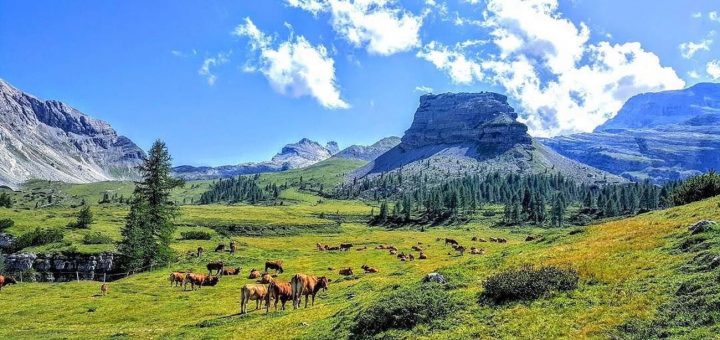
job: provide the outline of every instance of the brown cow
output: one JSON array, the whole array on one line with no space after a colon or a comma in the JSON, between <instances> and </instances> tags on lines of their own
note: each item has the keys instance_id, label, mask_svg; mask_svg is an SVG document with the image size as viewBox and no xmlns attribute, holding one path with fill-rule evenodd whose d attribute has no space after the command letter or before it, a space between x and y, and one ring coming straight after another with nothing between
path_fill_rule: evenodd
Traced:
<instances>
[{"instance_id":1,"label":"brown cow","mask_svg":"<svg viewBox=\"0 0 720 340\"><path fill-rule=\"evenodd\" d=\"M318 251L324 251L325 249L320 243L316 243L316 247Z\"/></svg>"},{"instance_id":2,"label":"brown cow","mask_svg":"<svg viewBox=\"0 0 720 340\"><path fill-rule=\"evenodd\" d=\"M497 242L500 243L505 243L508 241L504 238L497 238Z\"/></svg>"},{"instance_id":3,"label":"brown cow","mask_svg":"<svg viewBox=\"0 0 720 340\"><path fill-rule=\"evenodd\" d=\"M256 310L262 306L262 301L266 299L268 292L267 286L260 284L245 284L241 289L241 299L240 314L247 314L247 305L250 300L256 300Z\"/></svg>"},{"instance_id":4,"label":"brown cow","mask_svg":"<svg viewBox=\"0 0 720 340\"><path fill-rule=\"evenodd\" d=\"M186 276L186 272L172 272L169 277L169 279L172 288L173 284L174 284L176 288L178 285L181 286L183 285Z\"/></svg>"},{"instance_id":5,"label":"brown cow","mask_svg":"<svg viewBox=\"0 0 720 340\"><path fill-rule=\"evenodd\" d=\"M324 246L325 250L330 251L335 251L340 250L340 247L339 246L335 246L331 247L327 245Z\"/></svg>"},{"instance_id":6,"label":"brown cow","mask_svg":"<svg viewBox=\"0 0 720 340\"><path fill-rule=\"evenodd\" d=\"M388 252L392 255L396 255L397 253L398 255L397 250L392 249Z\"/></svg>"},{"instance_id":7,"label":"brown cow","mask_svg":"<svg viewBox=\"0 0 720 340\"><path fill-rule=\"evenodd\" d=\"M282 301L282 310L285 310L285 305L287 301L292 299L292 288L289 282L272 281L268 286L268 293L266 296L266 313L269 312L270 299L275 299L274 306L276 312L277 310L278 301Z\"/></svg>"},{"instance_id":8,"label":"brown cow","mask_svg":"<svg viewBox=\"0 0 720 340\"><path fill-rule=\"evenodd\" d=\"M484 249L479 249L475 247L472 247L470 253L473 254L478 255L482 255L486 252L485 251Z\"/></svg>"},{"instance_id":9,"label":"brown cow","mask_svg":"<svg viewBox=\"0 0 720 340\"><path fill-rule=\"evenodd\" d=\"M364 273L378 273L379 271L378 269L371 267L367 266L369 265L364 265L360 267L366 272Z\"/></svg>"},{"instance_id":10,"label":"brown cow","mask_svg":"<svg viewBox=\"0 0 720 340\"><path fill-rule=\"evenodd\" d=\"M263 273L260 280L259 279L258 283L263 284L268 284L274 281L274 280L273 276L268 273Z\"/></svg>"},{"instance_id":11,"label":"brown cow","mask_svg":"<svg viewBox=\"0 0 720 340\"><path fill-rule=\"evenodd\" d=\"M266 261L265 266L265 272L268 272L268 269L272 269L276 271L276 272L283 273L284 271L283 267L283 263L280 259L275 261Z\"/></svg>"},{"instance_id":12,"label":"brown cow","mask_svg":"<svg viewBox=\"0 0 720 340\"><path fill-rule=\"evenodd\" d=\"M352 270L353 269L349 267L347 268L343 268L339 270L339 274L347 276L354 275Z\"/></svg>"},{"instance_id":13,"label":"brown cow","mask_svg":"<svg viewBox=\"0 0 720 340\"><path fill-rule=\"evenodd\" d=\"M415 259L414 255L413 254L409 254L408 257L409 261L414 261Z\"/></svg>"},{"instance_id":14,"label":"brown cow","mask_svg":"<svg viewBox=\"0 0 720 340\"><path fill-rule=\"evenodd\" d=\"M477 236L473 236L471 239L471 241L478 241L478 237Z\"/></svg>"},{"instance_id":15,"label":"brown cow","mask_svg":"<svg viewBox=\"0 0 720 340\"><path fill-rule=\"evenodd\" d=\"M391 245L389 246L387 246L386 249L388 249L392 251L398 251L398 250L395 246Z\"/></svg>"},{"instance_id":16,"label":"brown cow","mask_svg":"<svg viewBox=\"0 0 720 340\"><path fill-rule=\"evenodd\" d=\"M490 242L498 242L498 239L493 237L488 238L490 239Z\"/></svg>"},{"instance_id":17,"label":"brown cow","mask_svg":"<svg viewBox=\"0 0 720 340\"><path fill-rule=\"evenodd\" d=\"M2 290L2 286L3 287L10 284L17 284L17 282L14 278L10 277L7 277L0 275L0 291Z\"/></svg>"},{"instance_id":18,"label":"brown cow","mask_svg":"<svg viewBox=\"0 0 720 340\"><path fill-rule=\"evenodd\" d=\"M455 246L455 250L460 253L460 256L464 255L464 251L467 249L463 246L460 246L460 245L456 247Z\"/></svg>"},{"instance_id":19,"label":"brown cow","mask_svg":"<svg viewBox=\"0 0 720 340\"><path fill-rule=\"evenodd\" d=\"M215 252L224 252L225 248L225 245L224 244L220 244L215 248Z\"/></svg>"},{"instance_id":20,"label":"brown cow","mask_svg":"<svg viewBox=\"0 0 720 340\"><path fill-rule=\"evenodd\" d=\"M205 250L201 247L198 247L197 250L197 256L198 258L201 257L204 251Z\"/></svg>"},{"instance_id":21,"label":"brown cow","mask_svg":"<svg viewBox=\"0 0 720 340\"><path fill-rule=\"evenodd\" d=\"M362 251L367 249L367 246L365 246L361 248L357 248L356 251Z\"/></svg>"},{"instance_id":22,"label":"brown cow","mask_svg":"<svg viewBox=\"0 0 720 340\"><path fill-rule=\"evenodd\" d=\"M223 269L222 274L223 275L239 275L241 268L236 268L228 267L230 268Z\"/></svg>"},{"instance_id":23,"label":"brown cow","mask_svg":"<svg viewBox=\"0 0 720 340\"><path fill-rule=\"evenodd\" d=\"M383 245L379 245L375 247L375 249L380 250L384 250L385 248L385 246Z\"/></svg>"},{"instance_id":24,"label":"brown cow","mask_svg":"<svg viewBox=\"0 0 720 340\"><path fill-rule=\"evenodd\" d=\"M459 245L459 244L456 240L448 238L445 238L445 242L444 245L449 245L447 244L455 245Z\"/></svg>"},{"instance_id":25,"label":"brown cow","mask_svg":"<svg viewBox=\"0 0 720 340\"><path fill-rule=\"evenodd\" d=\"M422 251L422 248L418 246L414 245L413 247L412 245L412 250L418 251Z\"/></svg>"},{"instance_id":26,"label":"brown cow","mask_svg":"<svg viewBox=\"0 0 720 340\"><path fill-rule=\"evenodd\" d=\"M203 286L215 286L219 282L219 278L216 276L205 275L203 274L187 273L184 284L184 290L186 290L187 284L190 283L191 285L191 290L195 290L195 286L197 285L199 290Z\"/></svg>"},{"instance_id":27,"label":"brown cow","mask_svg":"<svg viewBox=\"0 0 720 340\"><path fill-rule=\"evenodd\" d=\"M423 260L428 258L426 254L424 252L420 252L419 257L420 260Z\"/></svg>"},{"instance_id":28,"label":"brown cow","mask_svg":"<svg viewBox=\"0 0 720 340\"><path fill-rule=\"evenodd\" d=\"M216 275L221 275L222 272L224 268L224 262L220 261L214 261L216 262L211 262L207 264L207 268L209 273L208 275L212 275L214 270L216 273Z\"/></svg>"},{"instance_id":29,"label":"brown cow","mask_svg":"<svg viewBox=\"0 0 720 340\"><path fill-rule=\"evenodd\" d=\"M102 296L106 296L109 290L109 285L107 283L103 283L100 288L101 294Z\"/></svg>"},{"instance_id":30,"label":"brown cow","mask_svg":"<svg viewBox=\"0 0 720 340\"><path fill-rule=\"evenodd\" d=\"M260 278L261 274L259 271L253 268L250 272L248 278L249 279L255 279Z\"/></svg>"},{"instance_id":31,"label":"brown cow","mask_svg":"<svg viewBox=\"0 0 720 340\"><path fill-rule=\"evenodd\" d=\"M346 251L353 247L353 245L349 243L341 243L339 247L341 251Z\"/></svg>"},{"instance_id":32,"label":"brown cow","mask_svg":"<svg viewBox=\"0 0 720 340\"><path fill-rule=\"evenodd\" d=\"M309 296L312 295L312 305L314 305L314 300L317 293L321 288L327 291L330 280L325 277L319 277L302 274L296 274L291 280L293 304L294 309L299 308L300 306L302 296L305 295L305 308L307 308L308 300Z\"/></svg>"},{"instance_id":33,"label":"brown cow","mask_svg":"<svg viewBox=\"0 0 720 340\"><path fill-rule=\"evenodd\" d=\"M229 243L230 250L230 254L234 254L236 251L236 244L234 240L230 240L232 241Z\"/></svg>"},{"instance_id":34,"label":"brown cow","mask_svg":"<svg viewBox=\"0 0 720 340\"><path fill-rule=\"evenodd\" d=\"M478 238L478 241L481 242L487 242L487 240L483 238Z\"/></svg>"}]
</instances>

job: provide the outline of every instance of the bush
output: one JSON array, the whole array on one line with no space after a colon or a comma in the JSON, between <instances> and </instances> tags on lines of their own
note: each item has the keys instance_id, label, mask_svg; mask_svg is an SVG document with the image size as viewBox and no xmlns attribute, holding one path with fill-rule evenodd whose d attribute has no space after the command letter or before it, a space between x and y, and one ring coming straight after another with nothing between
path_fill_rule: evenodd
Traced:
<instances>
[{"instance_id":1,"label":"bush","mask_svg":"<svg viewBox=\"0 0 720 340\"><path fill-rule=\"evenodd\" d=\"M74 222L70 222L68 225L69 228L73 228L88 229L93 222L93 213L88 205L84 205L79 211L77 215L77 220Z\"/></svg>"},{"instance_id":2,"label":"bush","mask_svg":"<svg viewBox=\"0 0 720 340\"><path fill-rule=\"evenodd\" d=\"M692 177L684 181L673 191L672 196L673 203L676 205L682 205L718 195L720 195L720 174L713 171L698 176Z\"/></svg>"},{"instance_id":3,"label":"bush","mask_svg":"<svg viewBox=\"0 0 720 340\"><path fill-rule=\"evenodd\" d=\"M565 269L552 266L544 267L537 269L528 265L519 269L509 270L503 272L489 277L484 284L484 291L481 295L481 302L491 302L497 304L515 301L532 300L540 298L553 291L568 291L576 288L579 278L577 272L573 269Z\"/></svg>"},{"instance_id":4,"label":"bush","mask_svg":"<svg viewBox=\"0 0 720 340\"><path fill-rule=\"evenodd\" d=\"M351 338L356 339L368 338L391 329L411 329L419 324L425 324L438 319L444 318L458 308L458 304L441 285L432 283L420 285L399 289L383 297L358 315L355 322L351 327Z\"/></svg>"},{"instance_id":5,"label":"bush","mask_svg":"<svg viewBox=\"0 0 720 340\"><path fill-rule=\"evenodd\" d=\"M24 234L14 240L10 248L10 252L16 252L28 247L43 245L62 241L64 236L62 230L58 229L46 229L36 228L35 230Z\"/></svg>"},{"instance_id":6,"label":"bush","mask_svg":"<svg viewBox=\"0 0 720 340\"><path fill-rule=\"evenodd\" d=\"M109 236L99 232L92 232L94 233L89 233L84 235L83 239L83 243L86 244L90 245L95 244L110 244L114 242L114 240Z\"/></svg>"},{"instance_id":7,"label":"bush","mask_svg":"<svg viewBox=\"0 0 720 340\"><path fill-rule=\"evenodd\" d=\"M209 240L212 238L212 234L208 232L204 231L188 231L184 232L181 232L181 235L182 239L187 240Z\"/></svg>"},{"instance_id":8,"label":"bush","mask_svg":"<svg viewBox=\"0 0 720 340\"><path fill-rule=\"evenodd\" d=\"M5 219L0 219L0 231L10 228L14 226L14 222L13 220L8 218L3 218Z\"/></svg>"}]
</instances>

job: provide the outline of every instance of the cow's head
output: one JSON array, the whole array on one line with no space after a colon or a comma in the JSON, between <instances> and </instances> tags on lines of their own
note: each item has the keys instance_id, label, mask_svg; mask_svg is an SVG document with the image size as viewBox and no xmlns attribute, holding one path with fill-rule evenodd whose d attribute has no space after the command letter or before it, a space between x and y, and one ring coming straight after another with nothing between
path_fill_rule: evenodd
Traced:
<instances>
[{"instance_id":1,"label":"cow's head","mask_svg":"<svg viewBox=\"0 0 720 340\"><path fill-rule=\"evenodd\" d=\"M219 277L217 276L207 276L205 280L205 284L209 286L215 286L219 281Z\"/></svg>"},{"instance_id":2,"label":"cow's head","mask_svg":"<svg viewBox=\"0 0 720 340\"><path fill-rule=\"evenodd\" d=\"M327 291L330 280L326 277L323 276L318 279L318 287L323 289L323 290Z\"/></svg>"}]
</instances>

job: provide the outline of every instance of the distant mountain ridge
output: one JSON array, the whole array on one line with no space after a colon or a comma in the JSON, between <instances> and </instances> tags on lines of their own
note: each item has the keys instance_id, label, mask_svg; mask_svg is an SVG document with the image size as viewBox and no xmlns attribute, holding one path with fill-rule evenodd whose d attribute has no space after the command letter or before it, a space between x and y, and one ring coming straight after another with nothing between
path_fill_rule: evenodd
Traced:
<instances>
[{"instance_id":1,"label":"distant mountain ridge","mask_svg":"<svg viewBox=\"0 0 720 340\"><path fill-rule=\"evenodd\" d=\"M422 96L412 124L401 139L400 143L371 162L348 176L348 180L370 176L378 176L387 172L401 171L405 174L421 174L438 182L454 177L460 177L468 174L509 173L519 174L560 173L581 183L595 183L624 182L621 178L566 158L534 141L527 132L527 126L517 121L518 115L508 103L505 95L490 92L427 94Z\"/></svg>"},{"instance_id":2,"label":"distant mountain ridge","mask_svg":"<svg viewBox=\"0 0 720 340\"><path fill-rule=\"evenodd\" d=\"M93 118L61 102L52 100L44 101L15 88L0 78L0 169L0 185L15 187L30 179L41 179L77 183L111 180L134 179L137 175L135 167L140 164L146 153L128 138L120 135L106 122Z\"/></svg>"},{"instance_id":3,"label":"distant mountain ridge","mask_svg":"<svg viewBox=\"0 0 720 340\"><path fill-rule=\"evenodd\" d=\"M375 159L392 148L400 144L400 138L393 136L384 138L373 144L368 146L360 145L353 145L344 149L333 156L335 157L349 159L354 159L358 160L371 161Z\"/></svg>"},{"instance_id":4,"label":"distant mountain ridge","mask_svg":"<svg viewBox=\"0 0 720 340\"><path fill-rule=\"evenodd\" d=\"M686 89L642 94L630 98L616 115L591 133L584 133L545 139L541 139L543 143L565 156L634 181L647 180L659 183L680 179L714 169L720 169L720 84L712 83L700 83Z\"/></svg>"},{"instance_id":5,"label":"distant mountain ridge","mask_svg":"<svg viewBox=\"0 0 720 340\"><path fill-rule=\"evenodd\" d=\"M212 179L234 177L240 175L244 175L271 172L277 172L292 169L303 168L312 165L329 158L334 154L338 152L339 148L336 142L330 141L324 146L317 142L304 137L298 142L285 145L280 152L275 155L270 161L244 163L235 165L229 165L214 167L177 166L173 168L173 175L177 177L189 180Z\"/></svg>"}]
</instances>

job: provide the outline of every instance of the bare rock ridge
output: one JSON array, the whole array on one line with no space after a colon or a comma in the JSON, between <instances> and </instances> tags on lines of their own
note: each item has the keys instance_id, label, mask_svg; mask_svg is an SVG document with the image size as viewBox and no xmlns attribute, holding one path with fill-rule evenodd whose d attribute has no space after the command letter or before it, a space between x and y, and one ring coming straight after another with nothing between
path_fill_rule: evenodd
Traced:
<instances>
[{"instance_id":1,"label":"bare rock ridge","mask_svg":"<svg viewBox=\"0 0 720 340\"><path fill-rule=\"evenodd\" d=\"M303 168L312 165L329 158L334 154L338 152L338 147L337 143L333 141L329 142L324 146L317 142L306 138L304 138L295 143L285 145L279 153L272 157L270 161L244 163L235 165L229 165L214 167L208 167L180 166L173 168L173 175L182 178L189 180L225 178L241 175L283 171L291 169Z\"/></svg>"},{"instance_id":2,"label":"bare rock ridge","mask_svg":"<svg viewBox=\"0 0 720 340\"><path fill-rule=\"evenodd\" d=\"M382 139L377 142L367 146L363 145L353 145L346 148L334 155L334 157L348 159L371 161L401 143L400 137L391 136L393 137L387 137Z\"/></svg>"},{"instance_id":3,"label":"bare rock ridge","mask_svg":"<svg viewBox=\"0 0 720 340\"><path fill-rule=\"evenodd\" d=\"M143 151L128 138L120 135L106 122L90 117L64 103L52 100L44 101L15 88L0 78L0 164L0 185L15 187L30 179L42 179L76 183L110 180L131 179L136 177L135 167L140 164L145 155Z\"/></svg>"},{"instance_id":4,"label":"bare rock ridge","mask_svg":"<svg viewBox=\"0 0 720 340\"><path fill-rule=\"evenodd\" d=\"M527 132L527 127L516 120L518 115L507 102L507 97L498 93L484 92L480 93L452 93L423 95L411 125L402 138L400 144L381 155L364 167L349 175L349 179L380 175L387 172L402 171L406 174L421 173L431 179L442 180L452 177L459 177L467 174L508 173L526 174L543 173L559 173L584 183L623 182L623 179L566 158L534 141Z\"/></svg>"}]
</instances>

